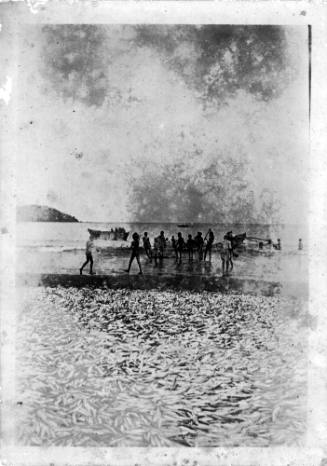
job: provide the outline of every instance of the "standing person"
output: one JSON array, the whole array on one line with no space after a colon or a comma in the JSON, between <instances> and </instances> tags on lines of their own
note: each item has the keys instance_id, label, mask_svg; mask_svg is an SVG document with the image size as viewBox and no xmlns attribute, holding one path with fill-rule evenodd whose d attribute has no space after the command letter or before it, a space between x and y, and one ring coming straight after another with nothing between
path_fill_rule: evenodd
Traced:
<instances>
[{"instance_id":1,"label":"standing person","mask_svg":"<svg viewBox=\"0 0 327 466\"><path fill-rule=\"evenodd\" d=\"M178 257L177 246L177 242L174 236L174 234L171 239L172 246L175 254L175 262L178 262Z\"/></svg>"},{"instance_id":2,"label":"standing person","mask_svg":"<svg viewBox=\"0 0 327 466\"><path fill-rule=\"evenodd\" d=\"M231 266L231 271L233 268L233 260L232 260L234 256L233 247L233 240L235 236L232 231L228 231L230 232L227 232L224 238L226 237L226 238L229 242L229 262Z\"/></svg>"},{"instance_id":3,"label":"standing person","mask_svg":"<svg viewBox=\"0 0 327 466\"><path fill-rule=\"evenodd\" d=\"M198 255L199 261L201 261L203 256L203 247L204 241L201 232L198 232L194 240L195 243L198 250Z\"/></svg>"},{"instance_id":4,"label":"standing person","mask_svg":"<svg viewBox=\"0 0 327 466\"><path fill-rule=\"evenodd\" d=\"M210 228L206 236L207 237L208 235L208 238L206 244L204 256L204 262L206 259L207 253L209 253L209 261L211 262L212 247L213 245L214 239L214 235L211 229Z\"/></svg>"},{"instance_id":5,"label":"standing person","mask_svg":"<svg viewBox=\"0 0 327 466\"><path fill-rule=\"evenodd\" d=\"M222 271L223 275L228 273L229 268L229 264L231 260L230 252L231 250L231 243L227 235L225 235L223 240L221 254L220 252L222 263Z\"/></svg>"},{"instance_id":6,"label":"standing person","mask_svg":"<svg viewBox=\"0 0 327 466\"><path fill-rule=\"evenodd\" d=\"M132 261L133 263L134 258L136 258L139 268L139 274L142 274L141 263L140 265L140 260L139 255L140 257L140 251L139 242L140 238L138 234L139 233L134 232L132 236L133 240L131 244L131 255L129 263L128 268L125 272L129 273L131 267Z\"/></svg>"},{"instance_id":7,"label":"standing person","mask_svg":"<svg viewBox=\"0 0 327 466\"><path fill-rule=\"evenodd\" d=\"M303 245L301 237L298 242L298 250L302 250L303 249Z\"/></svg>"},{"instance_id":8,"label":"standing person","mask_svg":"<svg viewBox=\"0 0 327 466\"><path fill-rule=\"evenodd\" d=\"M186 245L187 246L189 262L192 262L193 260L193 251L194 241L191 234L189 234L188 237Z\"/></svg>"},{"instance_id":9,"label":"standing person","mask_svg":"<svg viewBox=\"0 0 327 466\"><path fill-rule=\"evenodd\" d=\"M166 239L164 235L164 231L161 231L159 237L159 259L162 260L164 255L164 251L166 247Z\"/></svg>"},{"instance_id":10,"label":"standing person","mask_svg":"<svg viewBox=\"0 0 327 466\"><path fill-rule=\"evenodd\" d=\"M150 261L151 263L152 261L152 253L150 240L147 232L144 232L143 241L143 246L146 254Z\"/></svg>"},{"instance_id":11,"label":"standing person","mask_svg":"<svg viewBox=\"0 0 327 466\"><path fill-rule=\"evenodd\" d=\"M184 240L182 236L181 232L178 232L177 246L177 250L178 258L179 258L178 263L181 264L182 260L182 254L185 244Z\"/></svg>"},{"instance_id":12,"label":"standing person","mask_svg":"<svg viewBox=\"0 0 327 466\"><path fill-rule=\"evenodd\" d=\"M159 266L158 265L159 246L159 236L154 238L153 253L155 263L155 267Z\"/></svg>"},{"instance_id":13,"label":"standing person","mask_svg":"<svg viewBox=\"0 0 327 466\"><path fill-rule=\"evenodd\" d=\"M93 257L94 241L92 236L90 234L90 236L87 242L86 243L86 248L85 252L86 256L86 260L80 269L80 275L82 275L84 267L90 262L90 275L94 275L95 274L93 271Z\"/></svg>"}]
</instances>

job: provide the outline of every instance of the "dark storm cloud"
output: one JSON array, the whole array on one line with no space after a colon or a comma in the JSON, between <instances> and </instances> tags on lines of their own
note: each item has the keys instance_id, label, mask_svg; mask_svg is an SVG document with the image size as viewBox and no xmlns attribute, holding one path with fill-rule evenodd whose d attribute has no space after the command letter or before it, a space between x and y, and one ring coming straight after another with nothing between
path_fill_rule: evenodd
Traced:
<instances>
[{"instance_id":1,"label":"dark storm cloud","mask_svg":"<svg viewBox=\"0 0 327 466\"><path fill-rule=\"evenodd\" d=\"M107 64L104 52L105 32L103 27L91 25L66 25L52 26L43 26L43 31L46 41L43 52L43 73L52 84L55 89L61 94L63 98L71 98L79 100L87 105L102 105L106 95L108 86L108 79L106 71Z\"/></svg>"},{"instance_id":2,"label":"dark storm cloud","mask_svg":"<svg viewBox=\"0 0 327 466\"><path fill-rule=\"evenodd\" d=\"M52 144L50 161L62 156L62 176L69 174L67 185L74 187L76 195L66 194L70 202L79 208L81 195L94 218L103 219L103 204L110 205L111 215L119 219L122 211L126 218L141 221L266 221L278 216L280 206L274 192L281 187L288 192L290 170L281 170L286 159L294 161L303 148L298 128L303 128L298 115L304 115L298 96L303 95L305 81L302 77L294 89L295 65L302 71L304 35L295 29L270 26L235 26L153 25L138 26L52 25L28 31L27 37L36 44L32 57L30 48L25 47L24 69L32 66L23 92L34 105L36 114L24 119L36 124L28 124L29 134L41 134L45 144ZM38 149L33 145L37 138L27 139L32 156ZM56 110L60 123L54 122L53 115ZM90 187L85 198L85 182Z\"/></svg>"},{"instance_id":3,"label":"dark storm cloud","mask_svg":"<svg viewBox=\"0 0 327 466\"><path fill-rule=\"evenodd\" d=\"M258 221L264 222L268 219L278 219L280 204L269 190L264 190L259 214L254 209L254 194L249 183L245 180L246 168L246 160L240 160L237 164L230 158L220 155L216 162L211 163L198 171L196 177L192 177L184 164L165 165L151 174L144 167L144 178L132 180L131 184L133 191L133 200L131 212L135 221L145 222L150 220L161 222L175 222L179 220L190 222L225 222L254 223ZM195 163L195 158L190 163Z\"/></svg>"},{"instance_id":4,"label":"dark storm cloud","mask_svg":"<svg viewBox=\"0 0 327 466\"><path fill-rule=\"evenodd\" d=\"M137 41L139 45L155 48L171 68L181 75L188 85L197 89L204 100L214 101L218 103L234 95L239 90L243 90L262 100L268 100L279 95L287 85L295 72L288 65L285 31L283 28L274 26L219 26L215 25L195 26L159 26L141 26L137 28ZM183 44L186 48L192 46L192 53L186 54Z\"/></svg>"},{"instance_id":5,"label":"dark storm cloud","mask_svg":"<svg viewBox=\"0 0 327 466\"><path fill-rule=\"evenodd\" d=\"M178 74L189 86L195 90L204 102L213 102L219 105L240 90L250 93L258 99L266 101L279 96L294 74L287 55L285 32L284 28L273 26L226 26L208 25L204 26L182 25L144 25L142 26L123 26L117 34L121 34L124 29L135 32L125 43L126 51L130 52L131 48L149 48L157 53L165 66ZM87 105L102 105L106 97L111 96L110 74L111 53L114 47L108 33L111 29L107 26L85 25L55 25L42 28L46 41L43 54L44 74L60 94L65 98L70 97L81 101Z\"/></svg>"}]
</instances>

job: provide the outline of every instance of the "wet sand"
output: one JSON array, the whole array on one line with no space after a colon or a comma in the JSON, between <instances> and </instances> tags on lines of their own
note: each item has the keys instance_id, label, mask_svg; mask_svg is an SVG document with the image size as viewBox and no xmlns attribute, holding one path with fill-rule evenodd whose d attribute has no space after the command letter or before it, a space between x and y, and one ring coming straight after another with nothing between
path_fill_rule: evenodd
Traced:
<instances>
[{"instance_id":1,"label":"wet sand","mask_svg":"<svg viewBox=\"0 0 327 466\"><path fill-rule=\"evenodd\" d=\"M287 252L279 251L268 253L253 252L240 254L234 261L234 269L226 276L222 276L220 255L216 252L213 253L211 262L194 260L193 263L189 263L185 254L182 264L177 265L173 257L169 257L158 263L157 267L146 258L144 253L141 257L143 276L138 275L139 270L136 262L133 263L129 275L125 272L129 259L129 250L125 248L120 248L108 250L101 250L94 256L94 269L97 275L89 276L89 265L85 268L83 276L79 276L79 269L85 258L84 251L76 250L60 252L39 250L35 248L20 249L17 254L17 285L73 286L77 287L90 286L103 286L111 288L150 289L200 290L227 292L231 290L253 294L271 295L279 293L284 295L299 296L307 297L308 289L307 257L305 253L296 251Z\"/></svg>"},{"instance_id":2,"label":"wet sand","mask_svg":"<svg viewBox=\"0 0 327 466\"><path fill-rule=\"evenodd\" d=\"M208 291L224 293L241 293L254 295L271 296L277 295L290 296L307 299L308 295L308 286L304 283L286 282L282 283L253 279L249 279L230 277L198 276L193 275L191 276L181 274L177 275L130 275L126 274L118 275L98 275L94 276L84 275L83 276L70 274L33 274L25 275L21 274L17 276L17 286L43 286L54 287L59 286L63 287L88 288L104 288L117 289L124 288L129 289L152 290L150 289L180 291L184 290L195 291Z\"/></svg>"}]
</instances>

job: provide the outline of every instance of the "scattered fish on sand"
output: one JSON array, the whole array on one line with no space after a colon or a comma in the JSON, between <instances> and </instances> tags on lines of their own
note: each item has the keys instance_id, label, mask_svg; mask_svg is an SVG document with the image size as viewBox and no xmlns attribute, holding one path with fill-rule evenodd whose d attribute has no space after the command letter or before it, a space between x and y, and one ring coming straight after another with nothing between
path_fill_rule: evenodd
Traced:
<instances>
[{"instance_id":1,"label":"scattered fish on sand","mask_svg":"<svg viewBox=\"0 0 327 466\"><path fill-rule=\"evenodd\" d=\"M229 294L160 291L57 288L39 288L20 288L20 304L17 334L17 435L19 445L90 446L240 446L301 445L306 428L305 407L306 393L307 309L298 299Z\"/></svg>"}]
</instances>

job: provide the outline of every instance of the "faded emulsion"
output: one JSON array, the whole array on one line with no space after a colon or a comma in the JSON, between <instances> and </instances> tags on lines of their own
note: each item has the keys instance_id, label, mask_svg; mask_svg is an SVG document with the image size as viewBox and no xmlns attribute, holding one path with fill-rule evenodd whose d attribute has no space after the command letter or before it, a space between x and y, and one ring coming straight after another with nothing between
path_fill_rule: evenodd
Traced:
<instances>
[{"instance_id":1,"label":"faded emulsion","mask_svg":"<svg viewBox=\"0 0 327 466\"><path fill-rule=\"evenodd\" d=\"M307 430L308 332L315 323L308 311L308 209L309 125L311 89L311 28L306 26L230 25L167 25L23 24L17 47L17 103L17 226L16 271L17 305L15 442L20 446L132 447L303 447Z\"/></svg>"}]
</instances>

